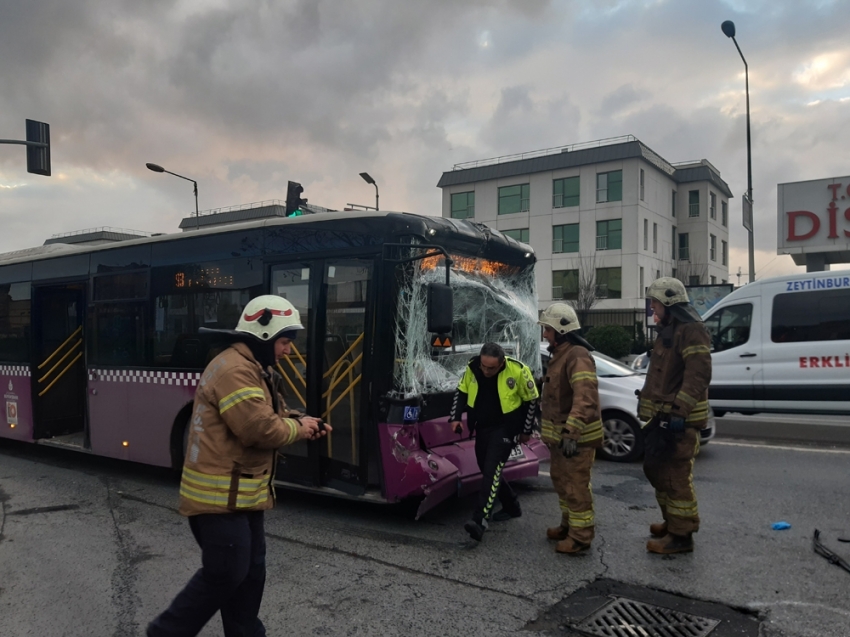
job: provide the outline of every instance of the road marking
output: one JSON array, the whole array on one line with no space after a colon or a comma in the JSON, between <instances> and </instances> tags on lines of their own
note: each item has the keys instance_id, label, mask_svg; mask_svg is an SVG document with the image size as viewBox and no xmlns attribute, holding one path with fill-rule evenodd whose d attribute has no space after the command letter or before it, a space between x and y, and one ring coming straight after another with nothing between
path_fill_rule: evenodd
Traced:
<instances>
[{"instance_id":1,"label":"road marking","mask_svg":"<svg viewBox=\"0 0 850 637\"><path fill-rule=\"evenodd\" d=\"M551 475L549 472L539 471L538 470L538 475L542 475L544 476L551 477Z\"/></svg>"},{"instance_id":2,"label":"road marking","mask_svg":"<svg viewBox=\"0 0 850 637\"><path fill-rule=\"evenodd\" d=\"M825 449L806 447L787 446L779 445L757 444L748 443L728 442L719 441L715 439L711 443L712 446L732 446L765 449L772 449L798 451L805 451L821 453L846 454L850 454L850 449Z\"/></svg>"}]
</instances>

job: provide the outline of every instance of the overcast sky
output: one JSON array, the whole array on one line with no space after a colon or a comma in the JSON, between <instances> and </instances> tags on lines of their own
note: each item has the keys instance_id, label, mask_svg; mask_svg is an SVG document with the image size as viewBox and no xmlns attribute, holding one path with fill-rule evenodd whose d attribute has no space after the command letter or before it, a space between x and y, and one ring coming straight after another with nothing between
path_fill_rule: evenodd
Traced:
<instances>
[{"instance_id":1,"label":"overcast sky","mask_svg":"<svg viewBox=\"0 0 850 637\"><path fill-rule=\"evenodd\" d=\"M28 175L22 146L0 145L0 252L40 245L52 234L103 226L170 233L194 208L191 183L146 170L146 161L198 180L201 210L285 197L287 180L300 181L310 202L337 209L348 203L374 204L374 189L357 175L367 170L380 185L381 208L440 215L438 180L455 163L629 134L633 134L670 162L706 158L718 168L735 195L730 205L730 272L747 271L746 234L740 227L740 196L746 189L744 66L733 44L719 29L723 19L736 22L737 38L749 65L758 278L798 270L788 256L776 256L776 184L850 174L850 2L784 0L83 0L0 0L0 139L23 139L26 117L51 125L53 177Z\"/></svg>"}]
</instances>

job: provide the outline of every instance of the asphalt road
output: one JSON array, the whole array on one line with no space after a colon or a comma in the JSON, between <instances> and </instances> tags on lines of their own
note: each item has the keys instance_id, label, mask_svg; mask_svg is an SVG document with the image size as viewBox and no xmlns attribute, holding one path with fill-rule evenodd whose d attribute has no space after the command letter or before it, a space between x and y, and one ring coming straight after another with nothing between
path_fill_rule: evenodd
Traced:
<instances>
[{"instance_id":1,"label":"asphalt road","mask_svg":"<svg viewBox=\"0 0 850 637\"><path fill-rule=\"evenodd\" d=\"M735 413L729 413L716 420L716 433L717 437L756 440L765 440L850 446L850 416L771 414L744 415Z\"/></svg>"},{"instance_id":2,"label":"asphalt road","mask_svg":"<svg viewBox=\"0 0 850 637\"><path fill-rule=\"evenodd\" d=\"M694 554L664 557L646 554L647 525L658 518L653 494L639 466L598 462L593 477L597 515L597 538L590 554L576 558L556 555L542 533L560 517L547 475L520 483L523 517L494 525L478 546L462 532L470 501L456 500L443 504L417 523L393 508L285 492L277 508L267 515L268 581L261 615L270 635L527 635L565 635L567 629L542 621L572 592L600 578L668 591L681 596L749 609L763 622L760 634L769 637L846 637L850 632L850 574L813 553L810 540L815 527L821 529L825 543L850 561L850 545L836 540L850 535L850 450L784 445L776 446L715 440L703 449L696 463L696 484L703 523ZM143 635L146 623L165 607L199 565L199 554L184 519L175 513L177 482L171 473L52 449L0 442L0 633L5 637L87 637ZM215 617L201 635L221 635L220 623ZM771 522L789 521L790 530L773 531Z\"/></svg>"}]
</instances>

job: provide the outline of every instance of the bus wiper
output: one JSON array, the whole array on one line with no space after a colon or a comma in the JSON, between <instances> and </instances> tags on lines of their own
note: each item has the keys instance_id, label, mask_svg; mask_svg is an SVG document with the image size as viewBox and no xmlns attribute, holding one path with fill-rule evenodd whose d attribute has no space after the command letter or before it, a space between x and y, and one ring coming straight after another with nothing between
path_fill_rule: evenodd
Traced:
<instances>
[{"instance_id":1,"label":"bus wiper","mask_svg":"<svg viewBox=\"0 0 850 637\"><path fill-rule=\"evenodd\" d=\"M824 557L832 564L839 566L849 572L850 572L850 564L838 555L823 545L820 540L820 531L815 528L813 540L813 550L818 554Z\"/></svg>"}]
</instances>

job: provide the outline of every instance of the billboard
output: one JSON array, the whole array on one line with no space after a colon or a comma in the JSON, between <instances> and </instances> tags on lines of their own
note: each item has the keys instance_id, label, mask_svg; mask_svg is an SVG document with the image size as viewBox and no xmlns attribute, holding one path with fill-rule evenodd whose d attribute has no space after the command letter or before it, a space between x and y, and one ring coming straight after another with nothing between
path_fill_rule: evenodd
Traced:
<instances>
[{"instance_id":1,"label":"billboard","mask_svg":"<svg viewBox=\"0 0 850 637\"><path fill-rule=\"evenodd\" d=\"M734 287L732 284L718 284L716 285L694 286L686 286L690 302L701 316L705 316L708 311L722 299L733 291Z\"/></svg>"},{"instance_id":2,"label":"billboard","mask_svg":"<svg viewBox=\"0 0 850 637\"><path fill-rule=\"evenodd\" d=\"M807 265L807 255L817 254L824 263L850 263L850 176L779 184L777 197L778 217L777 254L790 254L797 265Z\"/></svg>"}]
</instances>

